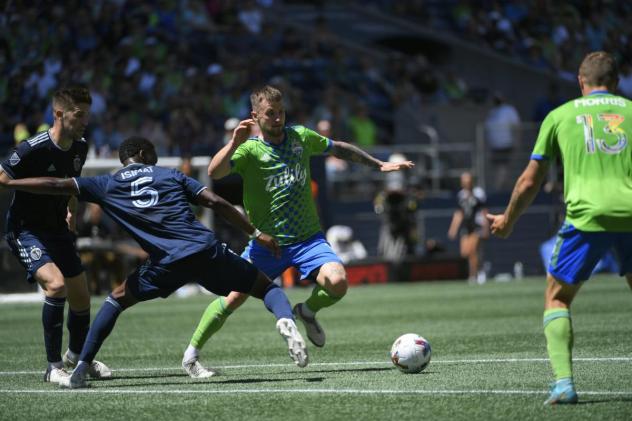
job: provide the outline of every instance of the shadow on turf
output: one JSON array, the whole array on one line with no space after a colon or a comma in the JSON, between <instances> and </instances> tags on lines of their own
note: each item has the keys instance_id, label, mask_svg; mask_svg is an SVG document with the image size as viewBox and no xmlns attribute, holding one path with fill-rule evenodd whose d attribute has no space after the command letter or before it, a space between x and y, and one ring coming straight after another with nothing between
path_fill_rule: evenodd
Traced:
<instances>
[{"instance_id":1,"label":"shadow on turf","mask_svg":"<svg viewBox=\"0 0 632 421\"><path fill-rule=\"evenodd\" d=\"M615 402L632 402L632 397L616 396L608 398L588 399L582 399L580 393L580 401L575 405L588 405L605 404L609 404Z\"/></svg>"},{"instance_id":2,"label":"shadow on turf","mask_svg":"<svg viewBox=\"0 0 632 421\"><path fill-rule=\"evenodd\" d=\"M122 384L117 384L115 388L124 388L160 385L160 386L175 385L180 386L190 384L190 385L199 384L249 384L260 383L283 382L293 382L302 380L306 382L321 382L326 379L323 377L314 377L302 379L297 378L272 379L268 378L256 379L252 378L244 379L234 379L216 380L222 378L222 376L212 377L214 378L194 380L182 382L162 382L158 384L157 383L149 382L142 383L142 382ZM188 378L187 374L175 374L171 375L154 375L132 376L124 376L108 379L107 380L103 379L98 381L127 380L152 379L156 378L181 377Z\"/></svg>"}]
</instances>

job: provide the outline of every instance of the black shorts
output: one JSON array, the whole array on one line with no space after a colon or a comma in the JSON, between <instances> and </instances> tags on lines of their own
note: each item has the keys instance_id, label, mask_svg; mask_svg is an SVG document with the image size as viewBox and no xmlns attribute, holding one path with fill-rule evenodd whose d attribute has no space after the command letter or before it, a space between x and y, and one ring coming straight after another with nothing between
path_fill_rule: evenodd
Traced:
<instances>
[{"instance_id":1,"label":"black shorts","mask_svg":"<svg viewBox=\"0 0 632 421\"><path fill-rule=\"evenodd\" d=\"M236 254L225 245L220 243L210 248L165 265L155 264L149 261L139 267L127 279L127 287L138 301L145 301L160 297L165 298L185 284L190 283L196 283L215 294L225 296L234 291L250 293L258 274L258 269L253 265Z\"/></svg>"},{"instance_id":2,"label":"black shorts","mask_svg":"<svg viewBox=\"0 0 632 421\"><path fill-rule=\"evenodd\" d=\"M69 278L74 277L83 273L84 269L75 247L75 239L74 234L69 231L65 233L57 234L37 233L26 230L8 232L5 237L13 253L27 272L27 280L32 283L35 282L34 276L38 269L47 263L54 263L60 270L65 278Z\"/></svg>"}]
</instances>

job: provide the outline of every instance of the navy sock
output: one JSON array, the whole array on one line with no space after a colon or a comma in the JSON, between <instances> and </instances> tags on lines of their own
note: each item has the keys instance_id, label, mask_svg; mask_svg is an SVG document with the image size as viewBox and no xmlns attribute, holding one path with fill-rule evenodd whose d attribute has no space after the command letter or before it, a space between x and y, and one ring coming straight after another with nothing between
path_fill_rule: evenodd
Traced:
<instances>
[{"instance_id":1,"label":"navy sock","mask_svg":"<svg viewBox=\"0 0 632 421\"><path fill-rule=\"evenodd\" d=\"M122 309L118 302L112 296L108 296L96 316L88 333L80 355L79 360L87 363L91 363L104 341L111 332Z\"/></svg>"},{"instance_id":2,"label":"navy sock","mask_svg":"<svg viewBox=\"0 0 632 421\"><path fill-rule=\"evenodd\" d=\"M67 325L69 333L69 343L68 347L74 354L80 354L82 350L90 325L90 308L84 311L76 312L69 308L68 314Z\"/></svg>"},{"instance_id":3,"label":"navy sock","mask_svg":"<svg viewBox=\"0 0 632 421\"><path fill-rule=\"evenodd\" d=\"M66 299L62 298L45 297L42 313L42 321L44 332L44 341L48 362L52 363L61 361L61 354L63 331L64 308Z\"/></svg>"},{"instance_id":4,"label":"navy sock","mask_svg":"<svg viewBox=\"0 0 632 421\"><path fill-rule=\"evenodd\" d=\"M282 289L277 284L270 284L265 293L263 299L265 305L268 310L274 314L277 319L285 318L294 319L292 312L292 309L287 297Z\"/></svg>"}]
</instances>

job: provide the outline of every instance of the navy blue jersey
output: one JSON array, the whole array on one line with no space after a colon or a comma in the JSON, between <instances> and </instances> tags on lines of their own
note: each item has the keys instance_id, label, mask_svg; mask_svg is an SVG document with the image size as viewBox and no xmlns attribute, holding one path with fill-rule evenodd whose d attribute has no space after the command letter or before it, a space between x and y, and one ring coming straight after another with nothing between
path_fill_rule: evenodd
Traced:
<instances>
[{"instance_id":1,"label":"navy blue jersey","mask_svg":"<svg viewBox=\"0 0 632 421\"><path fill-rule=\"evenodd\" d=\"M75 178L79 193L78 199L99 204L103 210L128 232L150 256L152 263L166 264L214 246L217 242L214 233L197 220L189 204L207 187L174 169L133 163L112 174L93 177L79 177Z\"/></svg>"},{"instance_id":2,"label":"navy blue jersey","mask_svg":"<svg viewBox=\"0 0 632 421\"><path fill-rule=\"evenodd\" d=\"M88 146L85 140L74 141L68 150L61 149L51 138L49 132L45 131L40 133L29 139L20 143L14 151L1 164L4 171L8 176L14 179L49 176L54 177L67 178L80 175L87 156ZM52 233L66 232L68 228L66 220L69 196L31 194L26 192L16 191L7 216L7 231L18 231L22 229Z\"/></svg>"}]
</instances>

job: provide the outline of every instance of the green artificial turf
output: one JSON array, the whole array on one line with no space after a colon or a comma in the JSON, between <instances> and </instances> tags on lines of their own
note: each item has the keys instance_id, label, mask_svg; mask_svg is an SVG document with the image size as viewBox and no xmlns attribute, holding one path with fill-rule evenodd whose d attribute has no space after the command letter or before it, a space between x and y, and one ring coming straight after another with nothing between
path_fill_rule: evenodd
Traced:
<instances>
[{"instance_id":1,"label":"green artificial turf","mask_svg":"<svg viewBox=\"0 0 632 421\"><path fill-rule=\"evenodd\" d=\"M40 304L0 304L0 419L107 419L308 420L507 419L603 420L632 419L632 295L622 278L598 277L590 281L579 294L573 307L575 339L575 378L581 403L574 406L542 407L551 377L542 330L543 278L475 286L457 282L394 284L353 288L339 304L318 314L327 335L327 345L321 349L310 347L310 365L304 369L293 366L271 316L258 300L251 299L229 319L223 329L208 343L202 354L202 363L220 369L223 375L205 380L192 380L179 368L182 354L201 314L212 297L202 295L141 303L122 314L97 357L114 369L112 380L92 381L89 390L67 391L41 381L45 365ZM423 373L412 375L401 374L390 364L388 352L396 336L411 332L420 334L432 342L432 362ZM310 292L305 288L287 291L292 303L304 300ZM103 298L93 300L94 315Z\"/></svg>"}]
</instances>

